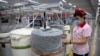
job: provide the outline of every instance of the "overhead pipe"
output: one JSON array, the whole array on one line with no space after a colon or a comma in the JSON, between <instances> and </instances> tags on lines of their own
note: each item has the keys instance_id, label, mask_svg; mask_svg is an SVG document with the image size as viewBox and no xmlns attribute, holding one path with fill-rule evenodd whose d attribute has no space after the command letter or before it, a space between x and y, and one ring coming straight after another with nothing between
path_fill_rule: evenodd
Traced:
<instances>
[{"instance_id":1,"label":"overhead pipe","mask_svg":"<svg viewBox=\"0 0 100 56\"><path fill-rule=\"evenodd\" d=\"M57 8L58 7L59 9L60 5L58 1L57 3L50 3L46 5L39 7L42 8L46 8L46 9L50 8L54 9L52 8Z\"/></svg>"}]
</instances>

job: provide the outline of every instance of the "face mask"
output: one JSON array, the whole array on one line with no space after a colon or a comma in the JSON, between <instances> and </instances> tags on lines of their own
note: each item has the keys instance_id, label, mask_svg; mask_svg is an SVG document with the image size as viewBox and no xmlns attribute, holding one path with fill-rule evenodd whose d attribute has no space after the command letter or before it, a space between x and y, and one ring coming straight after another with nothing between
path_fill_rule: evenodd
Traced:
<instances>
[{"instance_id":1,"label":"face mask","mask_svg":"<svg viewBox=\"0 0 100 56\"><path fill-rule=\"evenodd\" d=\"M81 21L77 20L74 22L78 25L82 24L81 23Z\"/></svg>"}]
</instances>

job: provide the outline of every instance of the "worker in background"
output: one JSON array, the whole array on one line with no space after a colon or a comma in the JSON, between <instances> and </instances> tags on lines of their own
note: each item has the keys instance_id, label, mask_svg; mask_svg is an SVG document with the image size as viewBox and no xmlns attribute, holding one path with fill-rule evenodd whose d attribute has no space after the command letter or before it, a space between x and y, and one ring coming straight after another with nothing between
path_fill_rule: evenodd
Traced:
<instances>
[{"instance_id":1,"label":"worker in background","mask_svg":"<svg viewBox=\"0 0 100 56\"><path fill-rule=\"evenodd\" d=\"M68 39L64 40L64 43L69 44L73 44L73 49L72 47L73 55L74 56L88 56L89 52L89 48L88 41L91 36L92 29L88 23L86 23L85 18L86 12L83 10L79 8L78 7L75 11L74 16L74 18L77 20L73 21L77 24L76 25L73 30L73 35L72 39Z\"/></svg>"}]
</instances>

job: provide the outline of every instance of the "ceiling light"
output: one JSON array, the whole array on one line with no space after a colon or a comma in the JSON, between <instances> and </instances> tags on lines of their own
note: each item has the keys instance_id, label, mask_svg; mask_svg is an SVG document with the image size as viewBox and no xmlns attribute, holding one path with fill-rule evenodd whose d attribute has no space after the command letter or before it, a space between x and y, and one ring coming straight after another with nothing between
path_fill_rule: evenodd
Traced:
<instances>
[{"instance_id":1,"label":"ceiling light","mask_svg":"<svg viewBox=\"0 0 100 56\"><path fill-rule=\"evenodd\" d=\"M23 5L22 3L15 3L14 6L18 6Z\"/></svg>"},{"instance_id":2,"label":"ceiling light","mask_svg":"<svg viewBox=\"0 0 100 56\"><path fill-rule=\"evenodd\" d=\"M65 0L61 0L66 3L68 1Z\"/></svg>"},{"instance_id":3,"label":"ceiling light","mask_svg":"<svg viewBox=\"0 0 100 56\"><path fill-rule=\"evenodd\" d=\"M38 2L31 0L26 0L32 3L38 3Z\"/></svg>"},{"instance_id":4,"label":"ceiling light","mask_svg":"<svg viewBox=\"0 0 100 56\"><path fill-rule=\"evenodd\" d=\"M7 3L9 2L2 0L0 0L0 1L0 2Z\"/></svg>"},{"instance_id":5,"label":"ceiling light","mask_svg":"<svg viewBox=\"0 0 100 56\"><path fill-rule=\"evenodd\" d=\"M72 3L68 3L68 5L72 6Z\"/></svg>"},{"instance_id":6,"label":"ceiling light","mask_svg":"<svg viewBox=\"0 0 100 56\"><path fill-rule=\"evenodd\" d=\"M97 1L100 2L100 0Z\"/></svg>"},{"instance_id":7,"label":"ceiling light","mask_svg":"<svg viewBox=\"0 0 100 56\"><path fill-rule=\"evenodd\" d=\"M44 6L48 4L42 4L38 6Z\"/></svg>"},{"instance_id":8,"label":"ceiling light","mask_svg":"<svg viewBox=\"0 0 100 56\"><path fill-rule=\"evenodd\" d=\"M26 4L28 3L22 2L18 3L15 3L14 6L21 6Z\"/></svg>"}]
</instances>

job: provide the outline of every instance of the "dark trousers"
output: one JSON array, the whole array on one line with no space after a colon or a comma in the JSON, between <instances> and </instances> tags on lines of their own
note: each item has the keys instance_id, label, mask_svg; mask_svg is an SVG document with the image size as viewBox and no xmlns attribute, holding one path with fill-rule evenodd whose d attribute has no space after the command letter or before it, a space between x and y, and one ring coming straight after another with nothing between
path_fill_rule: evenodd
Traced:
<instances>
[{"instance_id":1,"label":"dark trousers","mask_svg":"<svg viewBox=\"0 0 100 56\"><path fill-rule=\"evenodd\" d=\"M82 55L80 55L73 53L73 56L88 56L89 53Z\"/></svg>"}]
</instances>

